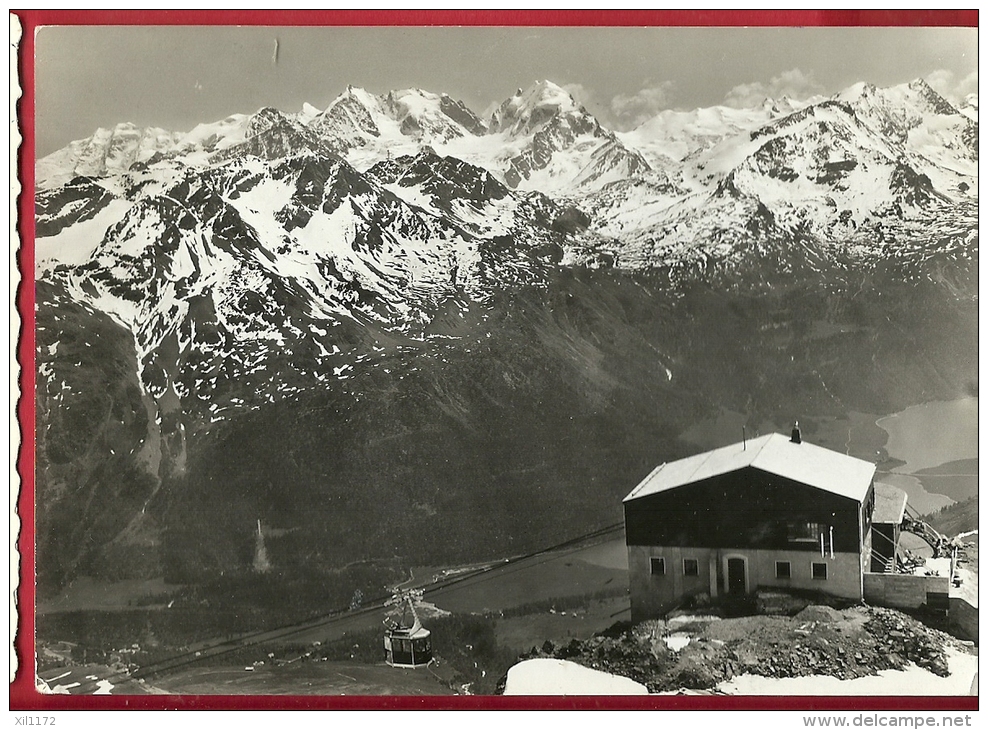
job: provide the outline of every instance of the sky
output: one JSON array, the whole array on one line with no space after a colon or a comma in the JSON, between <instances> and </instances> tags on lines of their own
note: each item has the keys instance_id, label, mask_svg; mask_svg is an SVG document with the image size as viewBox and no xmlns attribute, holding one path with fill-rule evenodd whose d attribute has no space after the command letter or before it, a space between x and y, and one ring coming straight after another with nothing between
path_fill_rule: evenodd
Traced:
<instances>
[{"instance_id":1,"label":"sky","mask_svg":"<svg viewBox=\"0 0 988 730\"><path fill-rule=\"evenodd\" d=\"M305 101L322 110L350 83L381 95L393 89L415 87L456 97L482 115L516 91L544 78L565 87L604 124L624 132L664 109L690 109L721 104L740 106L786 95L799 99L818 94L831 95L861 80L883 87L923 77L950 99L977 91L977 28L683 28L357 27L49 26L38 29L36 40L36 152L41 157L102 128L125 122L180 131L269 105L287 112L299 110Z\"/></svg>"}]
</instances>

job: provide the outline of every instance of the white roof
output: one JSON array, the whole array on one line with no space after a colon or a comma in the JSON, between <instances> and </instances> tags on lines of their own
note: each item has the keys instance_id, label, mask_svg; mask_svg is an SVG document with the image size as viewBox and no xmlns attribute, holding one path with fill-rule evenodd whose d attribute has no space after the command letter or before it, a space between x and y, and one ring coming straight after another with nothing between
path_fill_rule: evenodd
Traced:
<instances>
[{"instance_id":1,"label":"white roof","mask_svg":"<svg viewBox=\"0 0 988 730\"><path fill-rule=\"evenodd\" d=\"M807 443L792 443L789 437L778 434L771 434L661 465L654 470L625 498L626 502L748 467L753 467L807 485L862 502L874 477L876 466L870 462Z\"/></svg>"},{"instance_id":2,"label":"white roof","mask_svg":"<svg viewBox=\"0 0 988 730\"><path fill-rule=\"evenodd\" d=\"M908 497L904 491L892 485L876 481L875 490L875 504L872 521L881 524L899 524L903 521Z\"/></svg>"}]
</instances>

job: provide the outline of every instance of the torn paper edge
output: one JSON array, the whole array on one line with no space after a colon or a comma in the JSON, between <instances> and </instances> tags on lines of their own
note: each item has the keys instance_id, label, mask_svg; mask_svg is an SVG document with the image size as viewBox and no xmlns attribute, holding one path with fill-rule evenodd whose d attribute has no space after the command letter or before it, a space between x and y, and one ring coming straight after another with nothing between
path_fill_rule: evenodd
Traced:
<instances>
[{"instance_id":1,"label":"torn paper edge","mask_svg":"<svg viewBox=\"0 0 988 730\"><path fill-rule=\"evenodd\" d=\"M19 401L19 368L17 357L21 319L16 304L16 294L21 279L18 263L21 242L18 232L18 199L21 189L18 173L18 154L22 141L18 122L17 103L21 96L19 73L19 50L23 32L19 19L13 14L9 14L9 62L10 84L9 143L10 161L10 241L14 244L9 249L10 288L8 294L10 301L10 386L9 395L10 417L10 444L11 466L9 495L11 500L9 541L10 555L10 629L9 638L10 646L9 681L13 683L18 669L18 659L16 647L16 638L19 626L17 595L19 584L20 557L17 547L20 524L17 507L22 484L17 470L18 456L20 449L20 427L17 416L17 405Z\"/></svg>"}]
</instances>

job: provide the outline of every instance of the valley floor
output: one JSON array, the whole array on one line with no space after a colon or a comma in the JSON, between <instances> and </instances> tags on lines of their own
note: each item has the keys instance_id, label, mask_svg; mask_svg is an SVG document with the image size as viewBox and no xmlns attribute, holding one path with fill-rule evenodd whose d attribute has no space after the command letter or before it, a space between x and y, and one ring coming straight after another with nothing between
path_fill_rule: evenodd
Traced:
<instances>
[{"instance_id":1,"label":"valley floor","mask_svg":"<svg viewBox=\"0 0 988 730\"><path fill-rule=\"evenodd\" d=\"M429 666L413 670L390 667L383 663L370 665L353 662L319 662L298 663L285 666L262 666L246 672L244 667L224 667L198 668L175 674L150 682L156 687L173 694L220 695L381 695L454 695L442 673Z\"/></svg>"},{"instance_id":2,"label":"valley floor","mask_svg":"<svg viewBox=\"0 0 988 730\"><path fill-rule=\"evenodd\" d=\"M381 663L382 609L350 612L327 621L318 620L296 626L290 633L256 633L234 653L229 652L236 635L178 642L145 628L124 643L111 644L99 623L140 626L171 611L170 600L181 588L158 581L124 581L108 584L81 578L55 599L38 604L39 617L75 614L85 619L64 626L87 626L91 636L81 637L58 627L53 634L39 637L40 676L49 683L49 691L80 693L117 693L366 695L488 693L519 656L540 654L607 666L616 674L643 679L639 668L600 661L584 651L594 643L610 646L600 635L629 620L626 547L619 529L606 541L533 556L516 563L505 561L459 566L412 566L396 584L403 589L421 589L427 594L419 609L427 626L442 626L452 644L437 653L439 661L426 671L395 670ZM863 655L827 678L813 675L814 666L800 664L803 645L780 645L778 636L809 639L790 618L762 616L721 620L693 636L669 623L649 640L649 651L659 658L665 678L651 681L652 692L677 691L681 686L670 672L686 660L683 686L703 686L702 691L739 694L792 693L884 694L883 687L909 694L914 684L936 694L968 693L976 674L976 657L963 647L945 644L951 674L923 683L924 671L914 666L890 668L871 661L874 644L841 644L845 653ZM831 447L841 438L861 452L885 442L873 417L857 414L847 425L820 428L819 437ZM963 534L970 547L951 596L963 597L977 610L977 532ZM141 665L185 652L196 656L189 665L138 682L128 677L121 664ZM929 557L929 546L905 532L901 541L919 557ZM833 629L807 621L819 632L816 657L834 636ZM750 675L750 667L779 660L777 655L791 657L761 676ZM846 629L862 638L860 615ZM758 635L772 638L761 645L748 641ZM913 412L925 417L937 409L923 408ZM461 617L472 617L470 626L456 624ZM828 674L825 657L819 669ZM155 655L143 654L151 645Z\"/></svg>"}]
</instances>

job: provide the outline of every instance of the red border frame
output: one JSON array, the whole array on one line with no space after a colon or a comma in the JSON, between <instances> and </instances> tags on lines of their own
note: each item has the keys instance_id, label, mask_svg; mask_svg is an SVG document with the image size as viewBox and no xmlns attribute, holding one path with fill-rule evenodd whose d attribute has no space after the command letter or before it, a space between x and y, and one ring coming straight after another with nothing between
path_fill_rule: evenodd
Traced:
<instances>
[{"instance_id":1,"label":"red border frame","mask_svg":"<svg viewBox=\"0 0 988 730\"><path fill-rule=\"evenodd\" d=\"M978 10L561 10L509 11L487 10L400 10L276 11L171 10L68 11L10 10L23 24L19 58L22 95L18 103L23 138L17 163L23 190L18 201L18 229L23 242L17 258L23 277L15 299L22 319L18 349L21 394L35 392L34 272L34 29L44 25L283 25L306 26L673 26L966 27L978 27ZM234 696L156 695L114 696L41 695L35 689L33 677L34 612L19 611L20 622L15 644L19 667L8 698L10 710L236 709L305 710L336 709L493 709L516 710L548 709L789 710L817 711L826 710L978 710L978 697L833 697L779 696L523 697L469 696L434 697ZM34 606L34 440L35 414L33 398L21 397L17 403L21 442L17 463L21 484L18 506L21 521L18 607Z\"/></svg>"}]
</instances>

